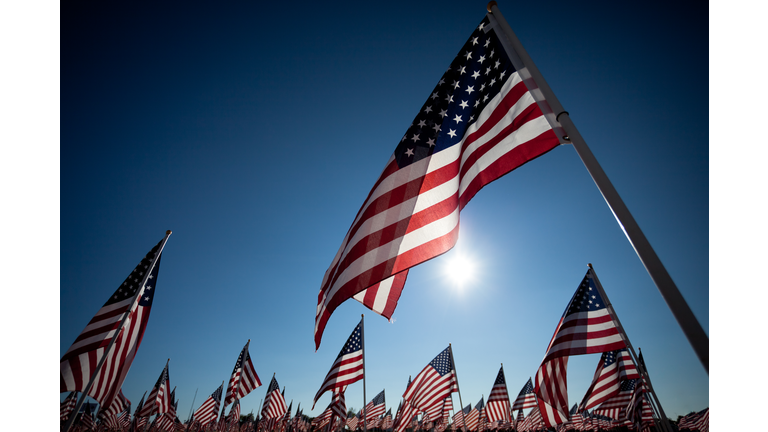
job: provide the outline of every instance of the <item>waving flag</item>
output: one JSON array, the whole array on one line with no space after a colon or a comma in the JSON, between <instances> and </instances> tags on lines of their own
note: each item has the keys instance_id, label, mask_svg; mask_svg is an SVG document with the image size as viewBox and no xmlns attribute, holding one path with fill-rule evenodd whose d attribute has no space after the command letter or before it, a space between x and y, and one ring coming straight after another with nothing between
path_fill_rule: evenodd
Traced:
<instances>
[{"instance_id":1,"label":"waving flag","mask_svg":"<svg viewBox=\"0 0 768 432\"><path fill-rule=\"evenodd\" d=\"M77 401L76 398L76 392L71 392L60 405L60 420L66 420L74 409Z\"/></svg>"},{"instance_id":2,"label":"waving flag","mask_svg":"<svg viewBox=\"0 0 768 432\"><path fill-rule=\"evenodd\" d=\"M535 396L532 380L530 377L529 379L520 392L513 404L512 410L519 410L536 407L537 405L536 394Z\"/></svg>"},{"instance_id":3,"label":"waving flag","mask_svg":"<svg viewBox=\"0 0 768 432\"><path fill-rule=\"evenodd\" d=\"M345 387L363 378L364 372L362 338L362 326L363 322L361 318L361 321L355 328L332 365L321 386L314 398L313 407L321 396L327 391L339 388Z\"/></svg>"},{"instance_id":4,"label":"waving flag","mask_svg":"<svg viewBox=\"0 0 768 432\"><path fill-rule=\"evenodd\" d=\"M510 409L510 402L502 365L498 373L490 394L486 407L487 418L489 422L502 421L509 421Z\"/></svg>"},{"instance_id":5,"label":"waving flag","mask_svg":"<svg viewBox=\"0 0 768 432\"><path fill-rule=\"evenodd\" d=\"M369 421L384 414L386 410L385 407L385 391L383 390L378 394L366 405L365 410L365 415L368 420Z\"/></svg>"},{"instance_id":6,"label":"waving flag","mask_svg":"<svg viewBox=\"0 0 768 432\"><path fill-rule=\"evenodd\" d=\"M114 398L112 403L106 409L102 409L99 414L99 417L106 418L113 416L116 418L122 412L130 409L131 403L124 395L121 388L116 398Z\"/></svg>"},{"instance_id":7,"label":"waving flag","mask_svg":"<svg viewBox=\"0 0 768 432\"><path fill-rule=\"evenodd\" d=\"M287 407L284 396L280 392L279 386L274 376L273 377L267 390L267 394L265 397L265 401L261 413L261 417L264 419L273 419L282 417L287 410Z\"/></svg>"},{"instance_id":8,"label":"waving flag","mask_svg":"<svg viewBox=\"0 0 768 432\"><path fill-rule=\"evenodd\" d=\"M454 414L453 419L453 424L457 429L465 426L465 420L468 415L471 411L471 404L468 405Z\"/></svg>"},{"instance_id":9,"label":"waving flag","mask_svg":"<svg viewBox=\"0 0 768 432\"><path fill-rule=\"evenodd\" d=\"M170 409L170 384L168 366L169 368L169 359L146 400L141 410L137 415L141 417L148 417L157 414L162 414L166 412Z\"/></svg>"},{"instance_id":10,"label":"waving flag","mask_svg":"<svg viewBox=\"0 0 768 432\"><path fill-rule=\"evenodd\" d=\"M451 347L450 345L429 363L415 378L403 395L404 400L410 403L414 408L420 411L428 412L435 406L439 406L447 396L458 389L455 370L452 359Z\"/></svg>"},{"instance_id":11,"label":"waving flag","mask_svg":"<svg viewBox=\"0 0 768 432\"><path fill-rule=\"evenodd\" d=\"M202 404L193 414L193 419L200 423L201 427L204 427L216 419L219 410L222 394L223 382Z\"/></svg>"},{"instance_id":12,"label":"waving flag","mask_svg":"<svg viewBox=\"0 0 768 432\"><path fill-rule=\"evenodd\" d=\"M619 388L619 392L611 398L603 402L600 406L593 410L593 413L603 415L617 420L621 420L627 417L627 408L634 393L635 387L639 382L639 379L623 380Z\"/></svg>"},{"instance_id":13,"label":"waving flag","mask_svg":"<svg viewBox=\"0 0 768 432\"><path fill-rule=\"evenodd\" d=\"M85 390L100 361L104 360L101 369L95 374L91 388L86 392L102 406L109 406L119 391L141 343L148 321L157 281L162 250L171 232L167 231L165 238L152 248L96 314L62 357L60 363L60 392ZM114 338L114 343L104 359L105 351ZM122 332L119 328L122 322Z\"/></svg>"},{"instance_id":14,"label":"waving flag","mask_svg":"<svg viewBox=\"0 0 768 432\"><path fill-rule=\"evenodd\" d=\"M224 404L224 408L235 400L242 398L261 385L261 382L255 370L249 354L249 347L250 339L248 341L241 352L236 362L229 382L227 386L226 394Z\"/></svg>"},{"instance_id":15,"label":"waving flag","mask_svg":"<svg viewBox=\"0 0 768 432\"><path fill-rule=\"evenodd\" d=\"M408 269L450 250L457 242L460 211L482 187L557 146L559 140L501 45L486 16L474 31L437 84L402 138L359 211L323 279L318 297L315 328L315 342L318 347L327 321L337 306L355 296L369 308L389 318L397 303ZM365 289L376 291L362 294Z\"/></svg>"},{"instance_id":16,"label":"waving flag","mask_svg":"<svg viewBox=\"0 0 768 432\"><path fill-rule=\"evenodd\" d=\"M583 411L599 405L612 397L619 392L620 381L626 379L635 379L640 377L626 349L622 350L603 352L592 382L579 406L578 410Z\"/></svg>"}]
</instances>

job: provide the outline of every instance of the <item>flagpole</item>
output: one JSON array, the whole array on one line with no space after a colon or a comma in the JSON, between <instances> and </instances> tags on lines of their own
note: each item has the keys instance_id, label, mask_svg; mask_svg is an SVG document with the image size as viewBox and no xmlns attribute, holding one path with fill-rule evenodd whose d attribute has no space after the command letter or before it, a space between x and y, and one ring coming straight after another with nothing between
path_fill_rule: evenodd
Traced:
<instances>
[{"instance_id":1,"label":"flagpole","mask_svg":"<svg viewBox=\"0 0 768 432\"><path fill-rule=\"evenodd\" d=\"M662 426L665 430L671 432L672 429L668 422L668 420L658 399L651 383L650 378L645 369L638 360L633 347L626 332L623 327L606 293L601 284L591 263L588 264L591 271L597 288L609 313L616 324L621 334L622 338L625 342L635 364L640 371L641 375L647 382L653 398L658 406L658 410L660 414Z\"/></svg>"},{"instance_id":2,"label":"flagpole","mask_svg":"<svg viewBox=\"0 0 768 432\"><path fill-rule=\"evenodd\" d=\"M457 390L459 394L460 402L460 409L462 410L463 418L463 431L467 432L466 423L466 419L463 412L463 402L461 396L457 371L457 369L453 354L452 347L451 343L449 343L449 349L451 356L451 361L453 365L455 376L456 374L456 380Z\"/></svg>"},{"instance_id":3,"label":"flagpole","mask_svg":"<svg viewBox=\"0 0 768 432\"><path fill-rule=\"evenodd\" d=\"M502 378L503 377L504 378L505 388L507 395L509 407L507 410L507 414L511 417L507 420L509 420L511 424L512 419L511 418L512 414L511 412L512 402L509 398L509 393L505 375L503 369L503 363L501 363Z\"/></svg>"},{"instance_id":4,"label":"flagpole","mask_svg":"<svg viewBox=\"0 0 768 432\"><path fill-rule=\"evenodd\" d=\"M86 387L82 390L82 394L75 408L75 412L79 412L84 402L88 392L92 386L96 376L98 375L111 350L119 336L126 322L137 302L147 281L148 277L151 273L172 231L168 229L161 245L156 253L148 270L144 276L142 282L133 299L130 307L124 315L115 331L114 335L109 343L92 374ZM68 432L73 424L74 420L74 416L68 420L62 432ZM98 408L101 410L101 406Z\"/></svg>"},{"instance_id":5,"label":"flagpole","mask_svg":"<svg viewBox=\"0 0 768 432\"><path fill-rule=\"evenodd\" d=\"M367 432L367 421L366 398L366 380L365 365L364 330L364 314L361 314L361 337L362 349L363 371L363 397L364 395L363 403L363 432Z\"/></svg>"},{"instance_id":6,"label":"flagpole","mask_svg":"<svg viewBox=\"0 0 768 432\"><path fill-rule=\"evenodd\" d=\"M509 40L502 37L498 38L511 58L510 48L518 56L550 106L555 117L555 122L559 122L566 134L561 140L571 143L587 169L635 251L673 314L703 366L708 374L708 352L709 342L708 337L637 223L601 167L574 124L535 65L501 13L495 1L490 1L487 6L488 16L493 26L501 31L497 35L505 34Z\"/></svg>"}]
</instances>

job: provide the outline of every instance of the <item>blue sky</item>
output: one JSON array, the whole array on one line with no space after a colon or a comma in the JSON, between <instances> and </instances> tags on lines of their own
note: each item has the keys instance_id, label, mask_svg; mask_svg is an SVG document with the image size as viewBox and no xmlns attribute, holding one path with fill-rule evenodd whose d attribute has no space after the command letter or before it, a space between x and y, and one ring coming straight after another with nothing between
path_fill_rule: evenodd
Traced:
<instances>
[{"instance_id":1,"label":"blue sky","mask_svg":"<svg viewBox=\"0 0 768 432\"><path fill-rule=\"evenodd\" d=\"M153 5L152 8L128 4L66 5L61 10L60 116L60 356L139 260L169 229L174 230L164 252L158 288L142 347L124 384L124 393L134 404L151 388L168 358L181 418L186 420L196 390L195 409L223 380L227 380L241 347L251 338L252 361L265 385L242 400L242 412L256 411L273 372L295 407L300 401L305 413L316 416L330 400L327 395L308 413L314 395L333 360L362 313L366 315L367 396L386 390L388 406L395 408L410 374L414 376L436 355L452 342L464 405L487 397L501 362L513 399L527 379L534 375L559 318L591 262L635 347L641 347L659 398L670 418L709 406L709 378L572 147L562 146L484 188L462 212L459 245L450 253L413 268L391 323L350 300L331 316L320 349L315 352L311 335L321 279L363 199L429 92L485 13L485 2L317 3L212 5L212 4ZM501 10L570 115L652 244L707 333L709 333L709 65L708 10L643 4L589 5L557 2L556 6L499 1ZM591 379L600 355L571 357L568 371L570 404L579 402ZM467 255L477 266L474 278L460 287L446 276L446 264L457 255ZM362 407L362 384L355 384L347 392L347 406Z\"/></svg>"}]
</instances>

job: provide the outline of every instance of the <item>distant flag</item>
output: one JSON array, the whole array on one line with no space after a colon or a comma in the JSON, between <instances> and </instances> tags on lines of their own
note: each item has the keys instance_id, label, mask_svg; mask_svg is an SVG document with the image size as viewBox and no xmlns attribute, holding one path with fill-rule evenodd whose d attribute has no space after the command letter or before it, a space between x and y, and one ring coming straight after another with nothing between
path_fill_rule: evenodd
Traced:
<instances>
[{"instance_id":1,"label":"distant flag","mask_svg":"<svg viewBox=\"0 0 768 432\"><path fill-rule=\"evenodd\" d=\"M489 422L502 421L509 421L510 406L510 402L503 369L503 365L499 371L491 391L489 397L486 407L487 418Z\"/></svg>"},{"instance_id":2,"label":"distant flag","mask_svg":"<svg viewBox=\"0 0 768 432\"><path fill-rule=\"evenodd\" d=\"M168 360L158 379L150 392L141 410L137 415L141 417L148 417L157 414L161 414L167 412L170 408L170 396L169 361Z\"/></svg>"},{"instance_id":3,"label":"distant flag","mask_svg":"<svg viewBox=\"0 0 768 432\"><path fill-rule=\"evenodd\" d=\"M93 414L94 408L93 404L87 403L83 405L84 409L80 419L80 424L83 429L87 431L93 429L95 425Z\"/></svg>"},{"instance_id":4,"label":"distant flag","mask_svg":"<svg viewBox=\"0 0 768 432\"><path fill-rule=\"evenodd\" d=\"M388 430L392 428L393 426L393 419L391 411L391 407L384 416L381 428L384 430Z\"/></svg>"},{"instance_id":5,"label":"distant flag","mask_svg":"<svg viewBox=\"0 0 768 432\"><path fill-rule=\"evenodd\" d=\"M519 409L518 412L516 419L515 418L514 428L517 430L519 424L524 420L524 416L523 409Z\"/></svg>"},{"instance_id":6,"label":"distant flag","mask_svg":"<svg viewBox=\"0 0 768 432\"><path fill-rule=\"evenodd\" d=\"M617 394L611 398L605 401L598 407L593 410L593 413L603 415L618 420L626 417L626 409L634 393L635 386L641 380L637 379L622 381Z\"/></svg>"},{"instance_id":7,"label":"distant flag","mask_svg":"<svg viewBox=\"0 0 768 432\"><path fill-rule=\"evenodd\" d=\"M466 415L465 420L467 429L471 431L477 431L480 423L480 410L482 406L482 397L477 405Z\"/></svg>"},{"instance_id":8,"label":"distant flag","mask_svg":"<svg viewBox=\"0 0 768 432\"><path fill-rule=\"evenodd\" d=\"M226 394L224 403L224 407L231 403L236 399L241 399L262 384L255 370L249 354L249 340L242 350L237 360L227 386Z\"/></svg>"},{"instance_id":9,"label":"distant flag","mask_svg":"<svg viewBox=\"0 0 768 432\"><path fill-rule=\"evenodd\" d=\"M273 377L267 390L264 405L261 412L261 417L264 419L274 419L279 418L284 415L287 409L284 396L280 391L279 386L274 376Z\"/></svg>"},{"instance_id":10,"label":"distant flag","mask_svg":"<svg viewBox=\"0 0 768 432\"><path fill-rule=\"evenodd\" d=\"M324 328L333 311L343 302L355 296L368 307L388 318L398 301L409 268L435 257L451 249L458 239L459 213L482 187L556 147L559 140L503 48L487 16L474 31L441 79L401 140L359 211L324 277L318 297L315 326L315 344L319 346ZM365 290L377 291L360 295Z\"/></svg>"},{"instance_id":11,"label":"distant flag","mask_svg":"<svg viewBox=\"0 0 768 432\"><path fill-rule=\"evenodd\" d=\"M529 379L520 392L513 404L512 410L519 410L532 408L537 406L536 394L535 396L532 380L530 377Z\"/></svg>"},{"instance_id":12,"label":"distant flag","mask_svg":"<svg viewBox=\"0 0 768 432\"><path fill-rule=\"evenodd\" d=\"M105 408L103 406L99 413L99 417L106 418L110 416L113 416L117 418L118 415L124 411L130 409L131 403L124 395L121 388L117 396L109 406Z\"/></svg>"},{"instance_id":13,"label":"distant flag","mask_svg":"<svg viewBox=\"0 0 768 432\"><path fill-rule=\"evenodd\" d=\"M402 432L406 430L406 428L410 427L411 421L418 412L408 401L403 403L397 418L394 425L394 432Z\"/></svg>"},{"instance_id":14,"label":"distant flag","mask_svg":"<svg viewBox=\"0 0 768 432\"><path fill-rule=\"evenodd\" d=\"M539 408L546 427L553 427L568 420L567 375L567 364L568 356L603 352L624 349L626 345L602 298L599 293L594 278L593 271L590 267L565 310L557 326L544 358L537 372L534 391L538 398Z\"/></svg>"},{"instance_id":15,"label":"distant flag","mask_svg":"<svg viewBox=\"0 0 768 432\"><path fill-rule=\"evenodd\" d=\"M384 414L385 410L385 391L383 390L373 398L366 406L365 413L366 417L369 421L374 418L378 417Z\"/></svg>"},{"instance_id":16,"label":"distant flag","mask_svg":"<svg viewBox=\"0 0 768 432\"><path fill-rule=\"evenodd\" d=\"M468 415L471 411L471 404L468 404L467 406L455 413L453 417L453 421L455 428L465 427L465 420Z\"/></svg>"},{"instance_id":17,"label":"distant flag","mask_svg":"<svg viewBox=\"0 0 768 432\"><path fill-rule=\"evenodd\" d=\"M361 322L357 325L339 353L315 396L313 404L313 408L320 397L327 391L337 388L345 387L363 378L364 376L363 351L362 339L363 337L362 328L363 322L361 318Z\"/></svg>"},{"instance_id":18,"label":"distant flag","mask_svg":"<svg viewBox=\"0 0 768 432\"><path fill-rule=\"evenodd\" d=\"M445 398L458 389L455 369L452 358L451 345L433 359L414 379L403 395L404 400L410 403L416 410L428 412L435 406L441 404Z\"/></svg>"},{"instance_id":19,"label":"distant flag","mask_svg":"<svg viewBox=\"0 0 768 432\"><path fill-rule=\"evenodd\" d=\"M218 413L222 396L223 386L223 382L202 404L193 414L193 419L200 423L201 427L204 427L215 420L218 415Z\"/></svg>"},{"instance_id":20,"label":"distant flag","mask_svg":"<svg viewBox=\"0 0 768 432\"><path fill-rule=\"evenodd\" d=\"M230 411L229 415L230 419L230 423L235 423L239 422L241 413L241 408L240 404L239 399L236 399Z\"/></svg>"},{"instance_id":21,"label":"distant flag","mask_svg":"<svg viewBox=\"0 0 768 432\"><path fill-rule=\"evenodd\" d=\"M60 405L60 420L66 420L74 409L77 401L76 398L76 392L71 392Z\"/></svg>"},{"instance_id":22,"label":"distant flag","mask_svg":"<svg viewBox=\"0 0 768 432\"><path fill-rule=\"evenodd\" d=\"M696 414L698 415L695 424L695 428L702 432L709 432L709 407Z\"/></svg>"},{"instance_id":23,"label":"distant flag","mask_svg":"<svg viewBox=\"0 0 768 432\"><path fill-rule=\"evenodd\" d=\"M170 234L169 230L165 238L152 248L96 314L62 357L60 363L60 392L73 391L83 392L88 385L99 363L103 360L102 368L95 375L91 386L87 393L102 406L109 406L120 390L142 340L148 321L157 281L162 250ZM105 358L105 350L114 339L114 343ZM122 331L117 330L123 322Z\"/></svg>"},{"instance_id":24,"label":"distant flag","mask_svg":"<svg viewBox=\"0 0 768 432\"><path fill-rule=\"evenodd\" d=\"M138 430L138 425L139 419L138 414L141 410L143 407L144 402L146 394L146 392L145 392L142 397L135 410L130 431L134 432Z\"/></svg>"},{"instance_id":25,"label":"distant flag","mask_svg":"<svg viewBox=\"0 0 768 432\"><path fill-rule=\"evenodd\" d=\"M443 405L442 416L441 420L443 425L447 427L449 423L450 417L450 413L453 409L452 396L449 395L445 400Z\"/></svg>"}]
</instances>

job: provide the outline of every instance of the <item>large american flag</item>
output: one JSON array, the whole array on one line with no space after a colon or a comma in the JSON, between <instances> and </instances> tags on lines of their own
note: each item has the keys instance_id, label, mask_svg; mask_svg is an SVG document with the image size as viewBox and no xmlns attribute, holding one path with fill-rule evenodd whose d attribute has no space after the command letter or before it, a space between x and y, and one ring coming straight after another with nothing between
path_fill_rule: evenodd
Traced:
<instances>
[{"instance_id":1,"label":"large american flag","mask_svg":"<svg viewBox=\"0 0 768 432\"><path fill-rule=\"evenodd\" d=\"M489 422L502 421L509 421L510 403L504 374L503 365L499 371L491 391L489 397L486 407L487 418Z\"/></svg>"},{"instance_id":2,"label":"large american flag","mask_svg":"<svg viewBox=\"0 0 768 432\"><path fill-rule=\"evenodd\" d=\"M403 395L404 400L409 403L417 410L426 412L430 411L433 407L442 403L445 398L458 389L455 370L452 359L451 345L433 359L415 378Z\"/></svg>"},{"instance_id":3,"label":"large american flag","mask_svg":"<svg viewBox=\"0 0 768 432\"><path fill-rule=\"evenodd\" d=\"M458 239L459 212L483 186L559 145L559 140L517 71L507 56L486 16L474 31L433 90L399 143L359 211L323 279L318 297L314 341L318 347L327 321L337 306L354 296L376 312L389 318L397 302L409 268L450 250Z\"/></svg>"},{"instance_id":4,"label":"large american flag","mask_svg":"<svg viewBox=\"0 0 768 432\"><path fill-rule=\"evenodd\" d=\"M362 318L359 324L355 328L332 365L321 386L314 398L313 407L321 396L327 391L337 388L345 387L363 378L364 372L362 338L362 325L363 323Z\"/></svg>"},{"instance_id":5,"label":"large american flag","mask_svg":"<svg viewBox=\"0 0 768 432\"><path fill-rule=\"evenodd\" d=\"M249 340L242 350L237 360L227 387L225 399L223 407L225 407L237 399L241 399L262 384L255 370L249 354Z\"/></svg>"},{"instance_id":6,"label":"large american flag","mask_svg":"<svg viewBox=\"0 0 768 432\"><path fill-rule=\"evenodd\" d=\"M198 422L203 427L215 420L218 414L222 395L223 382L202 404L193 414L193 419Z\"/></svg>"},{"instance_id":7,"label":"large american flag","mask_svg":"<svg viewBox=\"0 0 768 432\"><path fill-rule=\"evenodd\" d=\"M621 380L640 378L636 368L627 350L621 350L606 352L602 355L591 384L579 406L579 411L590 409L601 404L612 397L619 392L619 387Z\"/></svg>"},{"instance_id":8,"label":"large american flag","mask_svg":"<svg viewBox=\"0 0 768 432\"><path fill-rule=\"evenodd\" d=\"M284 415L287 409L284 396L281 393L275 377L273 376L267 391L267 395L265 397L265 401L261 413L261 417L264 419L280 418Z\"/></svg>"},{"instance_id":9,"label":"large american flag","mask_svg":"<svg viewBox=\"0 0 768 432\"><path fill-rule=\"evenodd\" d=\"M157 414L162 414L166 412L170 409L170 396L169 363L169 359L146 400L141 410L137 415L141 417L148 417Z\"/></svg>"},{"instance_id":10,"label":"large american flag","mask_svg":"<svg viewBox=\"0 0 768 432\"><path fill-rule=\"evenodd\" d=\"M109 406L121 387L139 347L148 321L157 281L162 250L170 234L170 230L164 239L152 248L95 315L62 357L60 363L60 392L75 391L83 392L89 382L112 339L116 339L101 368L95 376L91 387L87 393L102 406ZM124 317L126 319L120 332L118 328Z\"/></svg>"},{"instance_id":11,"label":"large american flag","mask_svg":"<svg viewBox=\"0 0 768 432\"><path fill-rule=\"evenodd\" d=\"M517 397L512 406L512 410L520 410L525 409L532 408L537 406L536 395L535 396L532 380L533 379L529 378Z\"/></svg>"}]
</instances>

